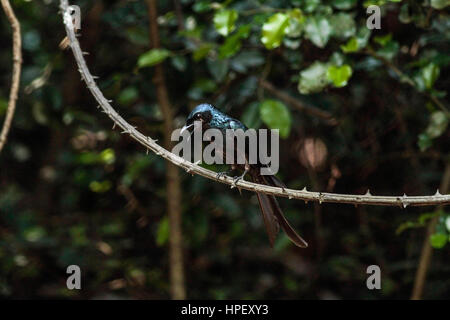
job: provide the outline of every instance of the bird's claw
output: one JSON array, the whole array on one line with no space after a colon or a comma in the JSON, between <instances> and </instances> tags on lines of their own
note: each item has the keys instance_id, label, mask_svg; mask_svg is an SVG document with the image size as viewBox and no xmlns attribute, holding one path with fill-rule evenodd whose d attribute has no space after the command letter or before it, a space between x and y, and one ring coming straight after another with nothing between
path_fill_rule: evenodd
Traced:
<instances>
[{"instance_id":1,"label":"bird's claw","mask_svg":"<svg viewBox=\"0 0 450 320\"><path fill-rule=\"evenodd\" d=\"M218 179L222 179L220 178L227 176L228 172L229 171L225 171L223 172L219 172L216 174L216 178Z\"/></svg>"},{"instance_id":2,"label":"bird's claw","mask_svg":"<svg viewBox=\"0 0 450 320\"><path fill-rule=\"evenodd\" d=\"M244 173L243 175L239 176L235 176L233 179L233 185L236 186L236 185L239 180L243 180L243 179L245 175Z\"/></svg>"}]
</instances>

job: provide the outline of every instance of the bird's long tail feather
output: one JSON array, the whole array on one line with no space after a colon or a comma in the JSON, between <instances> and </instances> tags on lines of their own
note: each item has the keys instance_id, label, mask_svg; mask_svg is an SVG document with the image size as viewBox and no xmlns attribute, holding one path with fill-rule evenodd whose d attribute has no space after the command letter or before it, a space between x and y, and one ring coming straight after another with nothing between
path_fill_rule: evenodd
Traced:
<instances>
[{"instance_id":1,"label":"bird's long tail feather","mask_svg":"<svg viewBox=\"0 0 450 320\"><path fill-rule=\"evenodd\" d=\"M274 196L261 193L257 193L257 196L268 236L271 246L273 247L276 236L279 230L279 225L283 229L291 241L298 247L305 248L308 246L307 242L300 236L296 232L291 226L284 216L283 212L281 210L275 197ZM283 183L274 176L263 176L259 175L254 177L253 176L255 182L268 185L280 187L285 187Z\"/></svg>"}]
</instances>

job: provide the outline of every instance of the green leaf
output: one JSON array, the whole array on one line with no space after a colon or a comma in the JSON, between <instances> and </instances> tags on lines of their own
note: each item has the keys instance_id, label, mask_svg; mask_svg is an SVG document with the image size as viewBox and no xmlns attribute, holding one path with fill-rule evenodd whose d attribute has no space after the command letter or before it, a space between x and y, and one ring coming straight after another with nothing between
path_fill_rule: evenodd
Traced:
<instances>
[{"instance_id":1,"label":"green leaf","mask_svg":"<svg viewBox=\"0 0 450 320\"><path fill-rule=\"evenodd\" d=\"M438 249L443 248L446 244L448 240L448 236L445 234L439 233L437 233L430 236L430 243L433 248Z\"/></svg>"},{"instance_id":2,"label":"green leaf","mask_svg":"<svg viewBox=\"0 0 450 320\"><path fill-rule=\"evenodd\" d=\"M430 2L431 7L432 7L439 10L444 8L450 5L450 0L431 0L431 4Z\"/></svg>"},{"instance_id":3,"label":"green leaf","mask_svg":"<svg viewBox=\"0 0 450 320\"><path fill-rule=\"evenodd\" d=\"M255 50L245 50L240 53L234 57L231 61L231 67L235 70L239 72L243 73L247 72L248 68L259 66L263 64L264 64L264 57L259 51Z\"/></svg>"},{"instance_id":4,"label":"green leaf","mask_svg":"<svg viewBox=\"0 0 450 320\"><path fill-rule=\"evenodd\" d=\"M235 55L240 50L241 46L242 45L241 40L248 37L250 32L250 25L245 25L240 27L236 33L226 38L224 44L219 47L219 58L222 59L231 57Z\"/></svg>"},{"instance_id":5,"label":"green leaf","mask_svg":"<svg viewBox=\"0 0 450 320\"><path fill-rule=\"evenodd\" d=\"M169 224L168 219L169 218L165 217L161 219L158 226L156 237L156 242L158 246L162 246L168 241L169 237Z\"/></svg>"},{"instance_id":6,"label":"green leaf","mask_svg":"<svg viewBox=\"0 0 450 320\"><path fill-rule=\"evenodd\" d=\"M405 24L410 23L413 19L412 15L410 13L410 7L408 3L401 5L400 11L398 17L400 22L405 23Z\"/></svg>"},{"instance_id":7,"label":"green leaf","mask_svg":"<svg viewBox=\"0 0 450 320\"><path fill-rule=\"evenodd\" d=\"M297 8L288 11L289 19L289 23L287 29L285 30L285 34L290 37L298 37L302 34L304 24L306 20L301 10Z\"/></svg>"},{"instance_id":8,"label":"green leaf","mask_svg":"<svg viewBox=\"0 0 450 320\"><path fill-rule=\"evenodd\" d=\"M371 33L370 29L366 28L367 27L363 27L358 30L356 35L356 39L358 43L358 49L362 49L362 48L366 47L367 44L369 40Z\"/></svg>"},{"instance_id":9,"label":"green leaf","mask_svg":"<svg viewBox=\"0 0 450 320\"><path fill-rule=\"evenodd\" d=\"M351 77L352 73L352 68L348 65L343 65L339 67L334 65L328 67L327 74L327 78L332 82L334 86L339 88L344 86L348 83L348 79Z\"/></svg>"},{"instance_id":10,"label":"green leaf","mask_svg":"<svg viewBox=\"0 0 450 320\"><path fill-rule=\"evenodd\" d=\"M359 29L356 35L350 39L348 41L345 45L341 45L341 48L344 53L347 53L356 52L366 46L370 37L370 30L366 28L362 28L360 29Z\"/></svg>"},{"instance_id":11,"label":"green leaf","mask_svg":"<svg viewBox=\"0 0 450 320\"><path fill-rule=\"evenodd\" d=\"M440 68L435 64L433 63L429 63L428 65L421 69L421 75L424 82L426 90L427 89L431 89L439 76L440 72Z\"/></svg>"},{"instance_id":12,"label":"green leaf","mask_svg":"<svg viewBox=\"0 0 450 320\"><path fill-rule=\"evenodd\" d=\"M139 96L139 94L138 90L134 87L128 87L126 88L119 93L118 100L119 104L128 106L137 100Z\"/></svg>"},{"instance_id":13,"label":"green leaf","mask_svg":"<svg viewBox=\"0 0 450 320\"><path fill-rule=\"evenodd\" d=\"M357 1L358 0L334 0L332 4L336 9L343 10L347 10L352 8L356 5Z\"/></svg>"},{"instance_id":14,"label":"green leaf","mask_svg":"<svg viewBox=\"0 0 450 320\"><path fill-rule=\"evenodd\" d=\"M305 0L301 1L303 3L303 7L306 12L310 12L310 13L316 10L317 7L320 6L321 1L319 0Z\"/></svg>"},{"instance_id":15,"label":"green leaf","mask_svg":"<svg viewBox=\"0 0 450 320\"><path fill-rule=\"evenodd\" d=\"M185 56L173 56L171 59L171 63L174 68L181 72L183 72L186 70L187 66L187 60Z\"/></svg>"},{"instance_id":16,"label":"green leaf","mask_svg":"<svg viewBox=\"0 0 450 320\"><path fill-rule=\"evenodd\" d=\"M307 19L305 27L305 34L308 39L314 44L318 47L323 48L327 43L332 33L332 28L330 23L326 17L320 16L314 16Z\"/></svg>"},{"instance_id":17,"label":"green leaf","mask_svg":"<svg viewBox=\"0 0 450 320\"><path fill-rule=\"evenodd\" d=\"M263 25L262 30L262 35L261 40L267 49L273 49L279 47L282 41L285 34L286 29L289 24L289 15L282 13L276 13L270 17Z\"/></svg>"},{"instance_id":18,"label":"green leaf","mask_svg":"<svg viewBox=\"0 0 450 320\"><path fill-rule=\"evenodd\" d=\"M235 10L221 10L217 12L216 12L213 19L214 23L214 25L218 33L224 36L226 36L232 32L235 28L235 23L238 18L238 12Z\"/></svg>"},{"instance_id":19,"label":"green leaf","mask_svg":"<svg viewBox=\"0 0 450 320\"><path fill-rule=\"evenodd\" d=\"M432 139L436 138L442 135L445 131L448 125L449 121L449 120L446 114L442 111L436 111L431 115L429 124L426 130L426 134Z\"/></svg>"},{"instance_id":20,"label":"green leaf","mask_svg":"<svg viewBox=\"0 0 450 320\"><path fill-rule=\"evenodd\" d=\"M356 31L356 24L354 19L351 14L343 13L338 14L334 15L330 18L330 22L332 27L332 35L342 39L346 39L355 35Z\"/></svg>"},{"instance_id":21,"label":"green leaf","mask_svg":"<svg viewBox=\"0 0 450 320\"><path fill-rule=\"evenodd\" d=\"M143 54L139 57L138 62L137 64L139 68L151 67L162 62L168 57L171 55L170 51L169 51L165 49L151 49L151 50Z\"/></svg>"},{"instance_id":22,"label":"green leaf","mask_svg":"<svg viewBox=\"0 0 450 320\"><path fill-rule=\"evenodd\" d=\"M388 41L384 47L378 50L377 49L377 54L389 60L393 59L395 57L399 50L399 46L398 42L394 41Z\"/></svg>"},{"instance_id":23,"label":"green leaf","mask_svg":"<svg viewBox=\"0 0 450 320\"><path fill-rule=\"evenodd\" d=\"M306 69L300 72L300 77L298 87L299 92L303 94L308 94L323 91L321 90L329 84L327 74L328 68L328 64L320 62L316 62Z\"/></svg>"},{"instance_id":24,"label":"green leaf","mask_svg":"<svg viewBox=\"0 0 450 320\"><path fill-rule=\"evenodd\" d=\"M260 127L261 123L260 113L259 108L259 103L255 102L253 103L252 103L246 108L241 117L242 123L244 123L248 128L252 128L257 129Z\"/></svg>"},{"instance_id":25,"label":"green leaf","mask_svg":"<svg viewBox=\"0 0 450 320\"><path fill-rule=\"evenodd\" d=\"M206 57L214 47L214 45L210 43L202 43L201 46L196 49L193 53L193 57L194 61L198 62Z\"/></svg>"},{"instance_id":26,"label":"green leaf","mask_svg":"<svg viewBox=\"0 0 450 320\"><path fill-rule=\"evenodd\" d=\"M425 133L421 133L423 134L419 134L418 139L418 146L420 150L421 151L423 152L429 148L432 144L432 139Z\"/></svg>"},{"instance_id":27,"label":"green leaf","mask_svg":"<svg viewBox=\"0 0 450 320\"><path fill-rule=\"evenodd\" d=\"M389 33L389 34L382 36L378 36L374 37L374 42L378 43L379 45L384 47L387 44L392 40L392 34Z\"/></svg>"},{"instance_id":28,"label":"green leaf","mask_svg":"<svg viewBox=\"0 0 450 320\"><path fill-rule=\"evenodd\" d=\"M90 190L96 193L102 193L106 192L110 190L112 186L112 183L108 180L104 180L106 181L92 181L89 185Z\"/></svg>"},{"instance_id":29,"label":"green leaf","mask_svg":"<svg viewBox=\"0 0 450 320\"><path fill-rule=\"evenodd\" d=\"M218 59L214 60L210 59L207 59L207 63L208 69L212 76L214 77L215 81L219 83L222 82L227 74L228 70L229 62L228 60L222 60Z\"/></svg>"},{"instance_id":30,"label":"green leaf","mask_svg":"<svg viewBox=\"0 0 450 320\"><path fill-rule=\"evenodd\" d=\"M359 47L358 48L358 43L356 37L352 37L345 45L341 45L341 48L344 53L350 53L358 51Z\"/></svg>"},{"instance_id":31,"label":"green leaf","mask_svg":"<svg viewBox=\"0 0 450 320\"><path fill-rule=\"evenodd\" d=\"M289 135L291 127L291 115L288 108L280 101L267 99L263 101L260 105L260 116L262 121L271 129L279 129L279 136L286 139Z\"/></svg>"}]
</instances>

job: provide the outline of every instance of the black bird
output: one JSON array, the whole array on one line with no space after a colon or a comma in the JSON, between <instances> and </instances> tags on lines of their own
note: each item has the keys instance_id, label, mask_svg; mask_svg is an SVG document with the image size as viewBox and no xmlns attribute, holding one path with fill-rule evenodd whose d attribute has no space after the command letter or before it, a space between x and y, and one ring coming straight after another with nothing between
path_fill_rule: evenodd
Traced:
<instances>
[{"instance_id":1,"label":"black bird","mask_svg":"<svg viewBox=\"0 0 450 320\"><path fill-rule=\"evenodd\" d=\"M280 225L291 241L299 247L306 248L308 245L305 240L296 233L284 216L275 197L262 193L256 193L271 246L273 246ZM249 130L246 126L238 120L230 117L209 104L201 104L192 110L188 117L185 125L181 131L188 130L192 133L194 129L194 122L199 121L202 126L202 130L206 130L210 128L218 129L222 131L225 143L226 138L225 131L228 129L238 130L236 129ZM242 179L248 172L253 182L277 187L285 188L285 185L274 175L261 175L260 170L264 165L258 162L257 164L249 164L247 153L245 155L245 164L240 164L232 165L231 169L243 169L244 173L241 176L235 177L235 181ZM225 147L222 154L225 158ZM222 172L217 175L219 176L226 174Z\"/></svg>"}]
</instances>

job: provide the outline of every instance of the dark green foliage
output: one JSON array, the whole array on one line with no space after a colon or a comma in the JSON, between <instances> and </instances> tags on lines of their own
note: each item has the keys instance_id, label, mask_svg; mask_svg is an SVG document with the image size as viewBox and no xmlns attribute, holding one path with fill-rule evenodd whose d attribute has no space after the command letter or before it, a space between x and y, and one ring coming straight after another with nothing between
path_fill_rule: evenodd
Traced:
<instances>
[{"instance_id":1,"label":"dark green foliage","mask_svg":"<svg viewBox=\"0 0 450 320\"><path fill-rule=\"evenodd\" d=\"M436 104L436 99L448 109L450 20L448 14L448 1L248 0L223 2L180 0L184 25L180 30L172 1L159 1L161 50L150 50L146 1L77 1L83 12L81 43L92 72L100 77L97 83L121 115L146 134L163 142L163 117L158 107L152 77L154 64L163 63L177 126L181 127L193 106L208 101L250 127L279 128L282 136L280 177L290 188L362 194L369 188L374 195L432 195L440 185L450 149L449 115ZM63 24L54 1L12 1L23 31L24 57L21 95L7 146L0 155L0 296L6 298L90 298L94 297L169 298L168 226L166 200L165 160L153 154L147 155L141 146L112 128L112 122L95 108L95 103L81 81L70 52L61 52L57 45L64 36ZM449 245L449 207L435 213L433 208L354 207L347 205L318 205L280 198L285 214L310 245L306 251L294 247L284 234L280 234L273 250L269 246L254 194L244 191L241 197L236 189L182 172L184 248L188 298L237 298L357 298L368 299L409 298L426 226L432 217L439 215L437 230L430 240L435 250L424 297L429 298L448 298L450 294ZM11 70L10 29L2 14L0 33L0 119L5 118ZM261 88L259 81L262 77L300 102L331 113L339 121L336 127L298 110ZM66 267L70 264L79 264L83 273L81 292L65 290ZM368 291L365 285L367 265L379 264L382 271L382 291ZM371 4L382 5L381 30L367 31L365 8Z\"/></svg>"}]
</instances>

